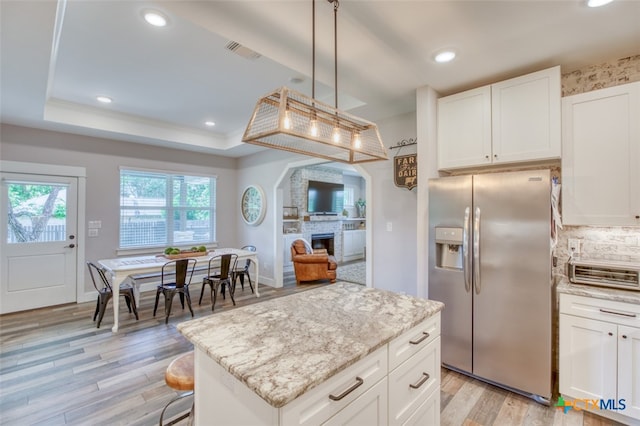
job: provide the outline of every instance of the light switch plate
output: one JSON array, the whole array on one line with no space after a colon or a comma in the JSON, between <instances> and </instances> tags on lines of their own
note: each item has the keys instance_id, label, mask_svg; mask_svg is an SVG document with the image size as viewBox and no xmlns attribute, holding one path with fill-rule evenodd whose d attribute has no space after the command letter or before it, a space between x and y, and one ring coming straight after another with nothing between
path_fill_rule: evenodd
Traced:
<instances>
[{"instance_id":1,"label":"light switch plate","mask_svg":"<svg viewBox=\"0 0 640 426\"><path fill-rule=\"evenodd\" d=\"M88 228L91 229L97 229L101 228L101 222L100 220L96 220L94 221L89 221L88 224Z\"/></svg>"},{"instance_id":2,"label":"light switch plate","mask_svg":"<svg viewBox=\"0 0 640 426\"><path fill-rule=\"evenodd\" d=\"M580 243L581 245L581 240L577 238L569 238L568 241L568 249L570 253L575 254L580 254L581 250Z\"/></svg>"},{"instance_id":3,"label":"light switch plate","mask_svg":"<svg viewBox=\"0 0 640 426\"><path fill-rule=\"evenodd\" d=\"M89 228L91 229L88 229L88 237L96 237L100 234L99 233L98 229L93 228Z\"/></svg>"}]
</instances>

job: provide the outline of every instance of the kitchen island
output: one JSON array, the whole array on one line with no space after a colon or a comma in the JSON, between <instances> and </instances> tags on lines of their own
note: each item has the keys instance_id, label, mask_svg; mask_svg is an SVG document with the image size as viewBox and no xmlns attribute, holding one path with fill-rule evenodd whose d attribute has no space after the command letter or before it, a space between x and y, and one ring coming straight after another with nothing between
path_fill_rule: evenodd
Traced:
<instances>
[{"instance_id":1,"label":"kitchen island","mask_svg":"<svg viewBox=\"0 0 640 426\"><path fill-rule=\"evenodd\" d=\"M439 424L440 344L440 314L442 303L346 283L331 285L178 324L179 331L195 345L195 424L284 425L335 423L376 424Z\"/></svg>"}]
</instances>

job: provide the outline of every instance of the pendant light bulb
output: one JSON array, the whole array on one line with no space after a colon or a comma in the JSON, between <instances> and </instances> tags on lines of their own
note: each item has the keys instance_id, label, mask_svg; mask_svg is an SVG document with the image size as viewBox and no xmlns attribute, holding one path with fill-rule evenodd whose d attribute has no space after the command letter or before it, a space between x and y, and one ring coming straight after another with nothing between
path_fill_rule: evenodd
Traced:
<instances>
[{"instance_id":1,"label":"pendant light bulb","mask_svg":"<svg viewBox=\"0 0 640 426\"><path fill-rule=\"evenodd\" d=\"M310 129L309 131L311 136L316 137L318 136L318 126L317 119L314 118L310 120Z\"/></svg>"},{"instance_id":2,"label":"pendant light bulb","mask_svg":"<svg viewBox=\"0 0 640 426\"><path fill-rule=\"evenodd\" d=\"M332 136L332 141L337 144L340 143L340 130L337 123L333 129Z\"/></svg>"},{"instance_id":3,"label":"pendant light bulb","mask_svg":"<svg viewBox=\"0 0 640 426\"><path fill-rule=\"evenodd\" d=\"M353 144L355 148L360 149L362 144L361 137L359 132L355 132L353 136Z\"/></svg>"},{"instance_id":4,"label":"pendant light bulb","mask_svg":"<svg viewBox=\"0 0 640 426\"><path fill-rule=\"evenodd\" d=\"M290 114L289 110L286 110L284 115L283 124L284 129L289 130L291 129L291 121Z\"/></svg>"}]
</instances>

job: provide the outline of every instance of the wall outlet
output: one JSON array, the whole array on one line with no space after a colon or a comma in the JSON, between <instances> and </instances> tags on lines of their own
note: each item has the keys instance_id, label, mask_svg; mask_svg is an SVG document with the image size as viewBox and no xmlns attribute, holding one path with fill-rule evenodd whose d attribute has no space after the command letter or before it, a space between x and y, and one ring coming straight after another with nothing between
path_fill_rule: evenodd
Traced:
<instances>
[{"instance_id":1,"label":"wall outlet","mask_svg":"<svg viewBox=\"0 0 640 426\"><path fill-rule=\"evenodd\" d=\"M581 253L581 240L576 238L569 238L568 241L568 249L571 255L576 255Z\"/></svg>"}]
</instances>

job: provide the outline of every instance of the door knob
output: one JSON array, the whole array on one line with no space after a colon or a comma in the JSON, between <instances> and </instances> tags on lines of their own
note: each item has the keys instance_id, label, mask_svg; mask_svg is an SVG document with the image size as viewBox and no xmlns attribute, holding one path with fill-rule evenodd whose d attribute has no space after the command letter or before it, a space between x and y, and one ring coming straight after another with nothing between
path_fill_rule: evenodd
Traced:
<instances>
[{"instance_id":1,"label":"door knob","mask_svg":"<svg viewBox=\"0 0 640 426\"><path fill-rule=\"evenodd\" d=\"M67 246L64 247L66 248L74 248L75 246L75 244L70 244Z\"/></svg>"}]
</instances>

